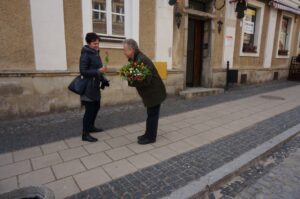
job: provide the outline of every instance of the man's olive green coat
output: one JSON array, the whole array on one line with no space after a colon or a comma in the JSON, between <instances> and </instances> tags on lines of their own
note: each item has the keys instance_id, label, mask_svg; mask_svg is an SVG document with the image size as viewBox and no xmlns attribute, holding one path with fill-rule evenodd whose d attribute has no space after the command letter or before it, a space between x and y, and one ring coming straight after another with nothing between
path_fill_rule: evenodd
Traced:
<instances>
[{"instance_id":1,"label":"man's olive green coat","mask_svg":"<svg viewBox=\"0 0 300 199\"><path fill-rule=\"evenodd\" d=\"M167 95L166 92L165 86L156 69L152 61L146 56L141 52L137 50L135 53L134 59L129 61L139 62L140 63L144 63L145 66L148 67L151 72L151 74L147 76L145 80L139 82L135 81L137 82L127 83L132 87L136 87L137 90L142 99L145 106L148 107L152 107L156 106L160 104L165 100Z\"/></svg>"}]
</instances>

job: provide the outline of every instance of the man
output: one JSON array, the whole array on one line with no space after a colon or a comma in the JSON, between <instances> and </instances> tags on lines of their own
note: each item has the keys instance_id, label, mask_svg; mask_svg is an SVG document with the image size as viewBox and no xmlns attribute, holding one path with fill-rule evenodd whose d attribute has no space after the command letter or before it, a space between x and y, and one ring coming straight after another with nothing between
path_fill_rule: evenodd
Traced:
<instances>
[{"instance_id":1,"label":"man","mask_svg":"<svg viewBox=\"0 0 300 199\"><path fill-rule=\"evenodd\" d=\"M146 77L143 81L136 81L133 83L128 82L128 85L137 89L138 93L142 99L144 104L147 109L147 116L148 114L146 125L146 130L144 135L138 137L138 143L143 145L153 143L156 141L158 125L159 115L161 103L166 99L166 90L162 80L159 75L154 65L151 60L140 51L136 41L132 39L128 39L124 41L124 53L126 57L127 57L129 61L136 61L144 63L145 66L148 67L151 72L151 74Z\"/></svg>"}]
</instances>

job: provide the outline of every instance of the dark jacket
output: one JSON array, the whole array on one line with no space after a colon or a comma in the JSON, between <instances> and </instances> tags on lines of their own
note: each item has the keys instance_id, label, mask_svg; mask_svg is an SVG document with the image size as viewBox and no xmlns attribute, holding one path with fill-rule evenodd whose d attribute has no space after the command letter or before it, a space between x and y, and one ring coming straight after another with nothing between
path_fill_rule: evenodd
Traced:
<instances>
[{"instance_id":1,"label":"dark jacket","mask_svg":"<svg viewBox=\"0 0 300 199\"><path fill-rule=\"evenodd\" d=\"M103 75L99 70L103 65L101 59L99 55L99 51L97 51L88 47L89 46L84 46L81 51L80 62L80 73L83 77L88 79L87 84L87 86L84 95L85 96L94 101L99 101L101 93L100 92L100 83L103 79Z\"/></svg>"},{"instance_id":2,"label":"dark jacket","mask_svg":"<svg viewBox=\"0 0 300 199\"><path fill-rule=\"evenodd\" d=\"M136 87L137 90L142 99L145 106L148 107L153 107L162 103L166 98L166 90L164 84L157 71L152 61L140 51L137 51L134 56L134 60L128 60L131 61L136 61L141 62L150 69L152 75L148 75L146 79L141 82L139 82L127 83L132 87Z\"/></svg>"},{"instance_id":3,"label":"dark jacket","mask_svg":"<svg viewBox=\"0 0 300 199\"><path fill-rule=\"evenodd\" d=\"M298 56L296 58L296 62L299 62L300 64L300 54L298 54Z\"/></svg>"}]
</instances>

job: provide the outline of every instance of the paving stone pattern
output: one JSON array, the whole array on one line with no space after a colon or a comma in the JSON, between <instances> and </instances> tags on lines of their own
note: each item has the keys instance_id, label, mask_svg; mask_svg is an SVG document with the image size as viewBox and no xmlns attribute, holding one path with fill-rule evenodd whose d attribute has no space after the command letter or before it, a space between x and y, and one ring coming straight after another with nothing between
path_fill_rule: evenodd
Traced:
<instances>
[{"instance_id":1,"label":"paving stone pattern","mask_svg":"<svg viewBox=\"0 0 300 199\"><path fill-rule=\"evenodd\" d=\"M292 199L300 199L300 136L298 136L293 139L278 149L265 160L254 166L250 167L218 190L214 192L214 197L222 199Z\"/></svg>"},{"instance_id":2,"label":"paving stone pattern","mask_svg":"<svg viewBox=\"0 0 300 199\"><path fill-rule=\"evenodd\" d=\"M0 153L2 153L25 148L49 143L69 138L80 135L82 127L82 118L83 110L79 111L69 111L61 113L50 114L32 118L14 120L0 121L0 136L6 139L1 139L0 149ZM169 97L163 104L161 110L161 117L172 115L213 105L225 102L244 98L262 93L295 86L300 84L296 82L282 81L276 81L260 85L255 85L233 88L221 95L196 98L187 100L182 99L179 97ZM144 121L146 117L146 110L140 102L135 104L109 107L104 107L100 110L96 124L106 129L110 129Z\"/></svg>"},{"instance_id":3,"label":"paving stone pattern","mask_svg":"<svg viewBox=\"0 0 300 199\"><path fill-rule=\"evenodd\" d=\"M251 149L261 144L291 127L300 123L300 106L292 110L283 113L240 131L240 132L205 146L184 154L180 155L158 164L141 170L107 183L82 192L69 197L69 199L94 198L129 198L141 198L154 199L169 195L173 191L181 187L194 180L198 179L211 171L216 169Z\"/></svg>"}]
</instances>

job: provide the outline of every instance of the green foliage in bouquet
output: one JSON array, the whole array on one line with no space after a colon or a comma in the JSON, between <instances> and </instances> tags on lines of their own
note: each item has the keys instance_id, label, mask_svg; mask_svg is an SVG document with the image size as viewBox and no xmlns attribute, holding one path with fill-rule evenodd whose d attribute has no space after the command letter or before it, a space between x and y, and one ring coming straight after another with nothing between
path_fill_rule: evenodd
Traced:
<instances>
[{"instance_id":1,"label":"green foliage in bouquet","mask_svg":"<svg viewBox=\"0 0 300 199\"><path fill-rule=\"evenodd\" d=\"M110 59L109 58L109 53L106 51L105 53L104 64L105 68L109 63Z\"/></svg>"},{"instance_id":2,"label":"green foliage in bouquet","mask_svg":"<svg viewBox=\"0 0 300 199\"><path fill-rule=\"evenodd\" d=\"M138 81L143 81L147 76L151 74L151 72L147 66L142 62L129 62L121 68L120 73L121 77L122 77L126 80L131 83Z\"/></svg>"}]
</instances>

